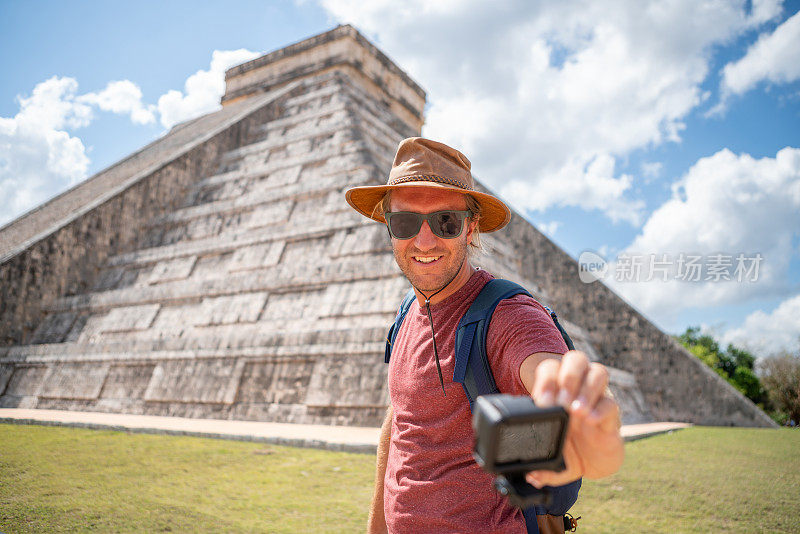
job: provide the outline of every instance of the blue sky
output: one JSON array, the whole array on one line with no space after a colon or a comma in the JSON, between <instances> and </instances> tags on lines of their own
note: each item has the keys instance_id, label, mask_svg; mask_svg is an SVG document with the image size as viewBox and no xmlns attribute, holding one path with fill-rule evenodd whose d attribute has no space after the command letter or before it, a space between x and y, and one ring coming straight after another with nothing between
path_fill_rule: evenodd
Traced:
<instances>
[{"instance_id":1,"label":"blue sky","mask_svg":"<svg viewBox=\"0 0 800 534\"><path fill-rule=\"evenodd\" d=\"M0 0L0 225L161 136L173 124L217 107L224 68L344 23L352 23L428 91L427 122L422 133L458 147L471 159L476 176L506 199L576 259L586 250L597 251L610 265L605 282L663 329L674 333L699 323L718 336L766 355L780 349L798 350L800 331L800 10L800 1L677 1L672 3L613 0L606 2L410 2L330 0L287 2L29 2ZM673 268L680 253L699 255L707 265L711 254L763 256L757 281L681 281L672 270L668 281L619 282L614 275L625 252L647 261L648 255L668 254Z\"/></svg>"}]
</instances>

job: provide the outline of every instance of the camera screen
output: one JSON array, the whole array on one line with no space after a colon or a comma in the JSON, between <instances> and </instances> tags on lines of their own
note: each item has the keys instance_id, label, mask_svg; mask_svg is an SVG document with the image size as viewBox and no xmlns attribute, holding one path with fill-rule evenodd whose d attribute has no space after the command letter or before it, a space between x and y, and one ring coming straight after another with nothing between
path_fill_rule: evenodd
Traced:
<instances>
[{"instance_id":1,"label":"camera screen","mask_svg":"<svg viewBox=\"0 0 800 534\"><path fill-rule=\"evenodd\" d=\"M499 464L518 462L545 461L554 457L558 452L558 442L560 434L561 421L541 421L534 423L528 423L512 425L502 425L500 428L496 461Z\"/></svg>"}]
</instances>

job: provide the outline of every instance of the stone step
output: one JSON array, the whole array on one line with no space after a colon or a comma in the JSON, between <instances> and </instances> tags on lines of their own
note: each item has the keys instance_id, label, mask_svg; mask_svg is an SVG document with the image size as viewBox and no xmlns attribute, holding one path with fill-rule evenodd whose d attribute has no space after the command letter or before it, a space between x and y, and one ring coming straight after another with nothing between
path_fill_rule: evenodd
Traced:
<instances>
[{"instance_id":1,"label":"stone step","mask_svg":"<svg viewBox=\"0 0 800 534\"><path fill-rule=\"evenodd\" d=\"M385 287L382 280L370 280L336 284L282 293L247 293L204 298L199 303L194 301L140 306L116 307L106 314L100 311L90 316L77 336L78 342L97 343L128 339L156 339L183 338L208 340L209 346L249 343L268 334L289 330L305 330L310 325L326 330L387 326L407 286L404 280L398 278ZM142 320L141 307L157 306L156 313L137 328L121 330L119 316L130 317L129 321ZM349 292L350 288L356 289L361 293L355 296Z\"/></svg>"},{"instance_id":2,"label":"stone step","mask_svg":"<svg viewBox=\"0 0 800 534\"><path fill-rule=\"evenodd\" d=\"M342 162L350 160L356 155L368 149L368 145L362 141L355 141L338 148L330 148L286 158L279 158L251 166L245 169L228 170L196 182L195 188L200 189L211 187L235 180L255 178L277 171L298 166L324 162L330 160L334 162ZM364 164L357 157L358 164ZM343 171L348 167L342 167Z\"/></svg>"},{"instance_id":3,"label":"stone step","mask_svg":"<svg viewBox=\"0 0 800 534\"><path fill-rule=\"evenodd\" d=\"M301 115L295 115L282 119L277 119L264 124L260 129L267 134L267 140L277 144L281 144L281 139L299 137L308 130L326 127L331 124L336 124L345 116L349 116L351 121L365 123L369 126L363 130L368 131L371 137L381 136L391 148L387 154L392 155L399 141L405 137L403 133L398 131L386 123L388 112L359 99L364 99L363 95L351 94L347 95L343 94L330 103L323 106L318 110L306 112Z\"/></svg>"},{"instance_id":4,"label":"stone step","mask_svg":"<svg viewBox=\"0 0 800 534\"><path fill-rule=\"evenodd\" d=\"M324 136L347 134L348 129L352 128L353 122L343 103L340 107L342 112L338 122L320 127L315 124L318 120L319 116L307 121L302 121L303 128L297 128L298 124L289 132L280 136L271 137L251 143L225 153L222 158L223 164L250 156L257 155L261 156L269 154L273 149L286 147L290 145L296 145L308 142L309 146L313 147L313 141ZM308 148L305 152L311 152Z\"/></svg>"},{"instance_id":5,"label":"stone step","mask_svg":"<svg viewBox=\"0 0 800 534\"><path fill-rule=\"evenodd\" d=\"M302 227L287 226L266 232L262 229L247 229L223 235L143 249L111 257L108 261L107 266L142 265L164 260L188 256L197 256L230 252L240 248L278 241L294 241L329 236L341 229L354 229L369 223L354 212L349 216L337 217L332 220L306 221Z\"/></svg>"},{"instance_id":6,"label":"stone step","mask_svg":"<svg viewBox=\"0 0 800 534\"><path fill-rule=\"evenodd\" d=\"M53 302L47 309L50 313L70 311L100 310L123 306L139 306L149 304L176 302L250 292L267 292L271 293L292 292L327 286L336 283L346 283L350 281L388 279L399 277L392 253L383 253L369 257L369 262L362 257L344 258L339 261L312 266L304 273L298 273L296 265L280 264L261 270L229 273L221 272L219 277L208 279L200 278L174 281L148 286L137 286L60 298Z\"/></svg>"},{"instance_id":7,"label":"stone step","mask_svg":"<svg viewBox=\"0 0 800 534\"><path fill-rule=\"evenodd\" d=\"M288 116L272 120L261 126L258 130L263 132L267 126L274 125L278 131L282 131L287 127L291 127L305 123L315 124L321 115L344 112L346 108L345 102L341 101L337 101L329 104L317 111L306 112L302 114ZM219 173L205 178L194 185L194 188L202 187L206 185L213 185L221 181L227 181L229 174L236 175L242 174L240 170L232 170ZM243 155L238 151L247 150L248 144L240 149L227 152L223 157L228 161L237 159ZM298 134L296 138L301 139L307 136L307 134L302 135ZM281 139L287 139L287 136L281 135ZM278 146L284 142L274 145ZM257 140L255 144L260 143ZM321 127L325 128L326 124Z\"/></svg>"},{"instance_id":8,"label":"stone step","mask_svg":"<svg viewBox=\"0 0 800 534\"><path fill-rule=\"evenodd\" d=\"M212 201L179 209L150 222L148 226L156 226L189 221L197 218L222 215L237 212L248 211L276 202L293 199L304 194L316 196L347 188L366 184L370 182L372 168L369 166L324 174L317 172L313 172L313 178L305 176L306 172L299 167L284 169L296 175L296 183L287 183L291 178L276 175L277 171L259 180L250 180L247 185L242 185L238 192L232 191L228 196Z\"/></svg>"},{"instance_id":9,"label":"stone step","mask_svg":"<svg viewBox=\"0 0 800 534\"><path fill-rule=\"evenodd\" d=\"M341 92L341 78L336 76L330 75L328 76L324 75L315 79L313 88L304 94L287 99L287 107L301 107L323 97L336 95Z\"/></svg>"},{"instance_id":10,"label":"stone step","mask_svg":"<svg viewBox=\"0 0 800 534\"><path fill-rule=\"evenodd\" d=\"M377 352L359 353L356 346L349 353L312 355L294 354L279 359L256 357L226 358L222 357L196 358L192 353L184 355L164 354L167 358L132 361L108 360L29 362L13 364L13 374L5 388L7 393L0 401L2 406L54 407L66 404L82 403L86 406L107 406L123 401L162 405L169 403L181 408L198 409L208 405L245 407L257 409L266 403L282 405L293 404L304 409L316 407L345 407L385 406L387 400L385 384L386 368Z\"/></svg>"},{"instance_id":11,"label":"stone step","mask_svg":"<svg viewBox=\"0 0 800 534\"><path fill-rule=\"evenodd\" d=\"M354 83L352 79L340 73L335 73L342 95L347 95L351 102L355 99L356 108L378 119L379 124L375 126L382 131L391 132L388 137L393 137L399 140L408 137L418 135L418 132L410 130L403 122L398 120L396 116L379 102L359 84ZM337 95L331 98L337 98ZM273 123L270 123L267 128Z\"/></svg>"},{"instance_id":12,"label":"stone step","mask_svg":"<svg viewBox=\"0 0 800 534\"><path fill-rule=\"evenodd\" d=\"M278 131L285 134L284 128L291 128L300 121L329 113L338 106L345 102L356 103L359 109L368 110L373 114L385 120L381 128L390 128L401 138L409 136L408 132L397 130L388 125L396 119L389 111L381 107L374 102L374 98L347 77L336 72L331 76L327 86L287 99L287 111L284 117L269 122L261 127L261 132L272 133ZM316 105L309 108L308 104L317 99Z\"/></svg>"},{"instance_id":13,"label":"stone step","mask_svg":"<svg viewBox=\"0 0 800 534\"><path fill-rule=\"evenodd\" d=\"M255 128L255 132L267 139L281 139L285 134L293 135L296 130L301 131L305 128L315 126L326 126L329 117L337 117L343 114L348 110L352 97L343 93L335 96L329 101L314 109L293 113L287 113L280 117L265 123Z\"/></svg>"},{"instance_id":14,"label":"stone step","mask_svg":"<svg viewBox=\"0 0 800 534\"><path fill-rule=\"evenodd\" d=\"M60 351L47 354L24 350L30 346L13 347L10 355L0 359L0 364L12 363L17 364L24 363L29 365L62 362L74 363L123 362L127 364L143 363L157 361L229 359L241 358L269 362L279 362L295 360L299 358L313 361L323 358L338 356L370 355L384 352L384 341L374 341L368 342L302 345L288 346L263 346L232 348L204 349L144 350L135 351L122 348L118 351L105 351L90 345L78 345L67 354L59 344Z\"/></svg>"},{"instance_id":15,"label":"stone step","mask_svg":"<svg viewBox=\"0 0 800 534\"><path fill-rule=\"evenodd\" d=\"M402 138L361 106L353 102L347 102L342 111L335 114L335 119L329 115L324 125L319 125L321 115L298 125L293 126L291 130L280 135L268 136L265 140L256 142L225 154L224 165L234 165L241 159L246 167L249 158L254 164L279 160L305 153L312 153L341 145L349 140L342 136L349 136L351 142L354 135L372 143L374 150L385 158L394 153L396 146ZM282 133L287 128L281 128Z\"/></svg>"},{"instance_id":16,"label":"stone step","mask_svg":"<svg viewBox=\"0 0 800 534\"><path fill-rule=\"evenodd\" d=\"M0 354L0 363L76 360L84 357L88 358L103 357L122 359L133 359L158 353L169 354L181 354L183 358L195 357L199 358L228 357L284 356L298 354L350 353L354 352L365 353L377 348L368 344L380 343L382 352L386 333L393 317L388 319L382 318L374 320L374 325L359 326L345 320L329 321L320 326L308 321L298 330L257 331L252 326L228 347L217 337L214 344L216 332L211 329L198 339L177 338L112 340L101 343L84 343L72 342L4 347Z\"/></svg>"}]
</instances>

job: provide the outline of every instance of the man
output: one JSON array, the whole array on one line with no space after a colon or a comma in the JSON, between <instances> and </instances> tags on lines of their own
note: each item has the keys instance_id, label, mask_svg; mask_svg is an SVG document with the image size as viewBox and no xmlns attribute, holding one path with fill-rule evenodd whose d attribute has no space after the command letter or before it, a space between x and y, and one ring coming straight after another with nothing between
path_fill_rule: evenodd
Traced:
<instances>
[{"instance_id":1,"label":"man","mask_svg":"<svg viewBox=\"0 0 800 534\"><path fill-rule=\"evenodd\" d=\"M393 344L389 370L390 404L382 427L378 453L375 490L368 528L372 532L526 532L523 514L493 490L491 478L472 459L472 435L470 406L461 385L453 382L455 329L460 319L492 275L469 264L467 248L476 243L479 233L496 231L508 223L511 211L497 198L474 190L468 158L446 145L419 137L401 141L386 185L358 187L346 191L347 202L363 215L387 224L397 264L414 288L417 299L411 307ZM564 455L567 468L564 472L531 472L526 479L536 487L562 485L582 477L599 478L618 471L624 456L617 403L606 393L608 374L603 366L590 362L581 351L569 351L543 306L529 297L521 295L502 301L492 316L486 339L488 356L494 378L502 393L531 395L538 406L563 405L571 415Z\"/></svg>"}]
</instances>

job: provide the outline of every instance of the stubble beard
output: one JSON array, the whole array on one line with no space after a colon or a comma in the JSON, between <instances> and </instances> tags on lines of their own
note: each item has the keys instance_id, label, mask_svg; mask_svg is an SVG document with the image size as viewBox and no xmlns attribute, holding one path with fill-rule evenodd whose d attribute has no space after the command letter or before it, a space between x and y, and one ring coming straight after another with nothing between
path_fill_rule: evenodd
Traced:
<instances>
[{"instance_id":1,"label":"stubble beard","mask_svg":"<svg viewBox=\"0 0 800 534\"><path fill-rule=\"evenodd\" d=\"M393 246L394 257L399 267L412 286L424 293L435 292L442 289L455 279L464 263L467 254L466 247L466 240L464 239L463 246L459 246L452 253L446 250L443 254L443 258L437 261L444 261L437 273L421 274L416 268L416 262L412 256L417 255L423 256L428 255L436 255L439 253L422 253L418 251L411 250L401 253Z\"/></svg>"}]
</instances>

